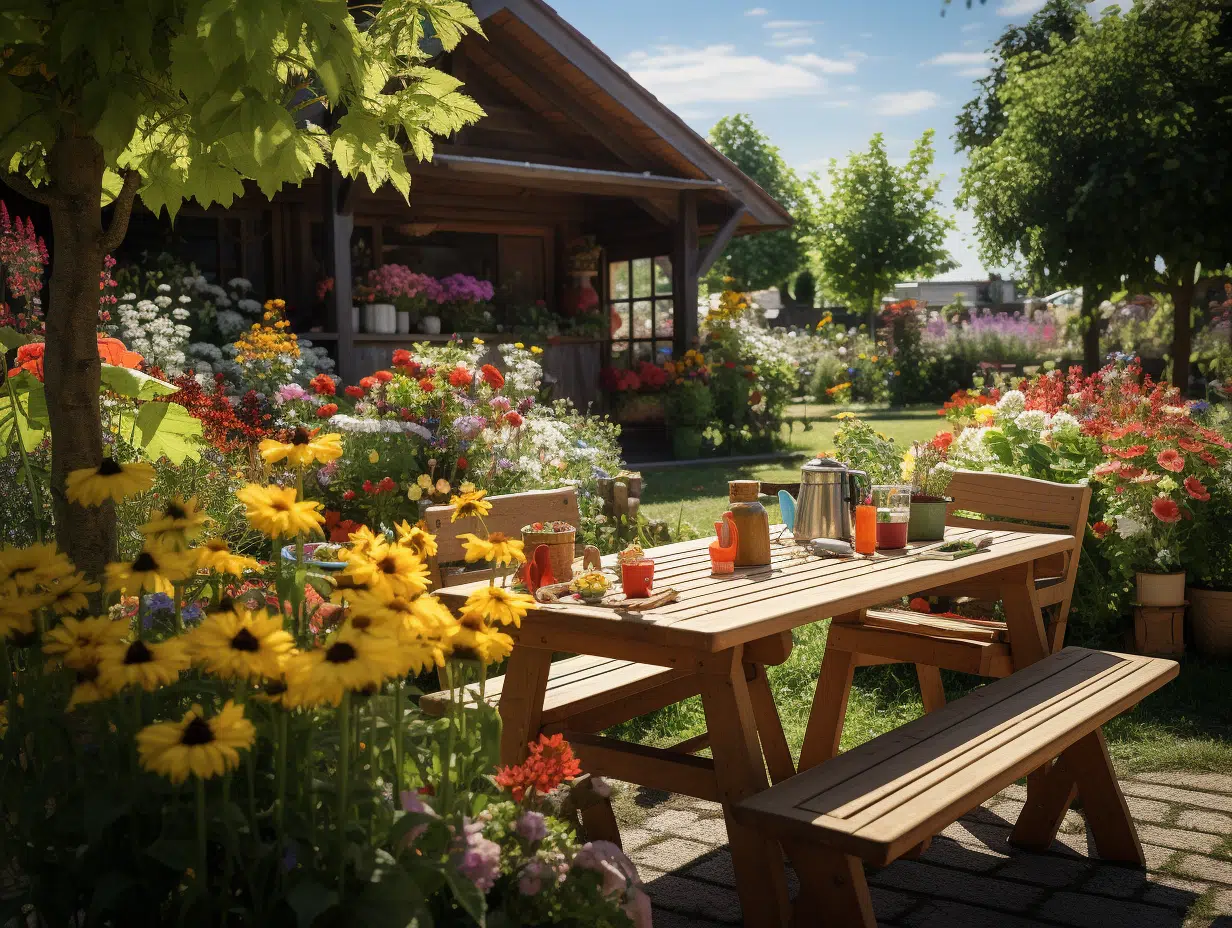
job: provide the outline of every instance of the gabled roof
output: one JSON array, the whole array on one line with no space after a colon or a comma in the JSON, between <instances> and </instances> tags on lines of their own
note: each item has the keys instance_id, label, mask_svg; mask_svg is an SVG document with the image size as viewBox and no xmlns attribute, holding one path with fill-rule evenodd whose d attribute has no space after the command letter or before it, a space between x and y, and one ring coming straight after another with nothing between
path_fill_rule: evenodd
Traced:
<instances>
[{"instance_id":1,"label":"gabled roof","mask_svg":"<svg viewBox=\"0 0 1232 928\"><path fill-rule=\"evenodd\" d=\"M745 230L787 228L793 221L786 209L658 99L542 0L472 0L471 5L482 22L508 28L510 16L518 22L517 32L527 40L540 43L558 54L570 71L570 83L582 83L585 96L603 99L605 108L619 108L623 124L635 126L642 141L651 141L678 166L681 174L701 180L717 181L744 210Z\"/></svg>"}]
</instances>

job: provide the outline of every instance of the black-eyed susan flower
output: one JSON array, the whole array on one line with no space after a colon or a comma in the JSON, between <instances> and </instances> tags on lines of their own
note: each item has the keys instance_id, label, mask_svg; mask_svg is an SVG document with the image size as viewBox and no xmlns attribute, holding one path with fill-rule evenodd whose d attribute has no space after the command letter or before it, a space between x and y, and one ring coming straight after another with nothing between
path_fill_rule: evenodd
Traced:
<instances>
[{"instance_id":1,"label":"black-eyed susan flower","mask_svg":"<svg viewBox=\"0 0 1232 928\"><path fill-rule=\"evenodd\" d=\"M272 538L292 537L314 533L322 534L321 526L324 522L320 502L297 500L296 490L292 487L262 486L258 484L249 484L238 491L236 496L246 506L246 516L255 529Z\"/></svg>"},{"instance_id":2,"label":"black-eyed susan flower","mask_svg":"<svg viewBox=\"0 0 1232 928\"><path fill-rule=\"evenodd\" d=\"M298 705L338 705L345 691L360 691L379 685L385 679L394 674L398 661L391 655L387 640L361 634L352 629L344 629L322 647L296 655L290 663L288 678L291 688L299 690Z\"/></svg>"},{"instance_id":3,"label":"black-eyed susan flower","mask_svg":"<svg viewBox=\"0 0 1232 928\"><path fill-rule=\"evenodd\" d=\"M506 625L513 624L519 627L521 620L529 610L535 606L535 600L527 594L514 592L494 585L488 585L471 592L461 610L462 617L476 617Z\"/></svg>"},{"instance_id":4,"label":"black-eyed susan flower","mask_svg":"<svg viewBox=\"0 0 1232 928\"><path fill-rule=\"evenodd\" d=\"M490 532L487 538L481 538L471 533L456 536L464 542L466 563L476 563L482 561L492 562L497 566L506 566L525 563L524 544L521 540L512 539L500 532Z\"/></svg>"},{"instance_id":5,"label":"black-eyed susan flower","mask_svg":"<svg viewBox=\"0 0 1232 928\"><path fill-rule=\"evenodd\" d=\"M264 439L259 446L259 453L268 466L285 459L293 468L304 468L314 463L326 464L339 458L343 452L341 441L341 435L337 433L319 434L319 430L310 431L299 426L293 432L289 441L284 442L276 439Z\"/></svg>"},{"instance_id":6,"label":"black-eyed susan flower","mask_svg":"<svg viewBox=\"0 0 1232 928\"><path fill-rule=\"evenodd\" d=\"M436 556L438 549L435 536L420 525L412 525L405 520L395 526L398 544L408 549L421 558L426 559Z\"/></svg>"},{"instance_id":7,"label":"black-eyed susan flower","mask_svg":"<svg viewBox=\"0 0 1232 928\"><path fill-rule=\"evenodd\" d=\"M0 590L0 639L21 640L28 638L34 634L35 625L34 616L38 609L46 605L47 598L46 594L18 594L14 591L7 596ZM11 591L13 585L7 585Z\"/></svg>"},{"instance_id":8,"label":"black-eyed susan flower","mask_svg":"<svg viewBox=\"0 0 1232 928\"><path fill-rule=\"evenodd\" d=\"M294 648L294 639L284 628L281 618L264 612L252 611L238 605L229 610L210 613L188 637L189 653L207 672L222 679L280 678L285 660Z\"/></svg>"},{"instance_id":9,"label":"black-eyed susan flower","mask_svg":"<svg viewBox=\"0 0 1232 928\"><path fill-rule=\"evenodd\" d=\"M422 560L406 548L379 539L362 554L347 553L347 566L343 572L378 592L410 598L420 594L428 588L429 578L427 566Z\"/></svg>"},{"instance_id":10,"label":"black-eyed susan flower","mask_svg":"<svg viewBox=\"0 0 1232 928\"><path fill-rule=\"evenodd\" d=\"M192 549L198 567L211 570L218 573L242 577L245 571L260 572L263 568L259 561L253 558L234 553L222 538L213 538Z\"/></svg>"},{"instance_id":11,"label":"black-eyed susan flower","mask_svg":"<svg viewBox=\"0 0 1232 928\"><path fill-rule=\"evenodd\" d=\"M196 496L186 501L181 497L176 496L166 504L162 510L154 513L148 522L139 527L138 531L150 537L171 540L179 544L196 538L210 520L209 516L198 508Z\"/></svg>"},{"instance_id":12,"label":"black-eyed susan flower","mask_svg":"<svg viewBox=\"0 0 1232 928\"><path fill-rule=\"evenodd\" d=\"M115 691L108 688L101 682L99 666L96 662L75 669L75 682L65 711L70 712L79 706L99 702L110 698L115 695Z\"/></svg>"},{"instance_id":13,"label":"black-eyed susan flower","mask_svg":"<svg viewBox=\"0 0 1232 928\"><path fill-rule=\"evenodd\" d=\"M48 604L57 615L66 616L78 614L89 607L89 594L97 592L101 589L100 584L90 580L81 572L74 572L73 574L50 583L47 587L47 593L53 597Z\"/></svg>"},{"instance_id":14,"label":"black-eyed susan flower","mask_svg":"<svg viewBox=\"0 0 1232 928\"><path fill-rule=\"evenodd\" d=\"M103 616L79 619L66 617L46 634L42 647L43 653L59 661L67 667L81 669L98 664L101 648L121 644L130 634L131 628L128 622Z\"/></svg>"},{"instance_id":15,"label":"black-eyed susan flower","mask_svg":"<svg viewBox=\"0 0 1232 928\"><path fill-rule=\"evenodd\" d=\"M75 574L76 569L71 560L50 543L39 543L23 547L6 546L0 549L0 583L12 582L18 592L30 592Z\"/></svg>"},{"instance_id":16,"label":"black-eyed susan flower","mask_svg":"<svg viewBox=\"0 0 1232 928\"><path fill-rule=\"evenodd\" d=\"M143 593L173 593L175 584L188 579L195 571L195 557L190 553L176 551L162 542L150 541L132 562L114 562L106 565L104 578L106 591L139 595Z\"/></svg>"},{"instance_id":17,"label":"black-eyed susan flower","mask_svg":"<svg viewBox=\"0 0 1232 928\"><path fill-rule=\"evenodd\" d=\"M506 634L490 627L478 616L463 616L455 633L449 640L453 657L463 660L476 660L486 665L498 662L510 654L513 647L513 640Z\"/></svg>"},{"instance_id":18,"label":"black-eyed susan flower","mask_svg":"<svg viewBox=\"0 0 1232 928\"><path fill-rule=\"evenodd\" d=\"M156 476L153 466L145 462L119 463L109 457L103 459L99 466L78 469L69 473L66 479L67 496L70 502L84 506L98 506L107 500L121 501L127 498L147 491L153 486Z\"/></svg>"},{"instance_id":19,"label":"black-eyed susan flower","mask_svg":"<svg viewBox=\"0 0 1232 928\"><path fill-rule=\"evenodd\" d=\"M485 499L486 491L477 490L469 493L463 493L459 495L455 495L450 498L450 505L454 507L451 517L451 523L463 518L477 517L481 518L487 516L492 508L492 504Z\"/></svg>"},{"instance_id":20,"label":"black-eyed susan flower","mask_svg":"<svg viewBox=\"0 0 1232 928\"><path fill-rule=\"evenodd\" d=\"M369 550L379 541L385 541L384 536L379 536L366 526L361 526L358 530L349 534L350 550L355 553L363 553Z\"/></svg>"},{"instance_id":21,"label":"black-eyed susan flower","mask_svg":"<svg viewBox=\"0 0 1232 928\"><path fill-rule=\"evenodd\" d=\"M255 739L255 726L244 716L243 707L229 700L215 717L209 719L199 705L194 705L179 722L160 722L148 726L137 733L136 738L140 763L144 769L164 776L174 784L183 783L190 774L203 780L222 775L237 768L240 760L239 751L250 749Z\"/></svg>"},{"instance_id":22,"label":"black-eyed susan flower","mask_svg":"<svg viewBox=\"0 0 1232 928\"><path fill-rule=\"evenodd\" d=\"M122 643L105 646L99 649L99 683L111 692L117 692L127 686L136 685L147 691L153 691L176 681L180 673L189 667L190 661L184 641L178 637L159 643L150 643L140 640L126 644Z\"/></svg>"}]
</instances>

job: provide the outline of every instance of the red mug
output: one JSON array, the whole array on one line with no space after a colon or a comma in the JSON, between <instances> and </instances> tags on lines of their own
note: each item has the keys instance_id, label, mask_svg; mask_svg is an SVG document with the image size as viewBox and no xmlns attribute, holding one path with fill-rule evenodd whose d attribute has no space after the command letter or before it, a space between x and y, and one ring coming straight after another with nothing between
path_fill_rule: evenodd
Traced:
<instances>
[{"instance_id":1,"label":"red mug","mask_svg":"<svg viewBox=\"0 0 1232 928\"><path fill-rule=\"evenodd\" d=\"M625 595L630 598L648 598L651 592L654 570L654 560L646 559L636 562L621 564L622 586Z\"/></svg>"}]
</instances>

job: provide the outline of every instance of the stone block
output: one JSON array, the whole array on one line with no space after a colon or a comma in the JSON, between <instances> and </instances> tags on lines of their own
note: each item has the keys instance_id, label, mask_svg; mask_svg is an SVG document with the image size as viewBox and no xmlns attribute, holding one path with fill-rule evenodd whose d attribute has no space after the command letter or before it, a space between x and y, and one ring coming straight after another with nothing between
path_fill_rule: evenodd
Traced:
<instances>
[{"instance_id":1,"label":"stone block","mask_svg":"<svg viewBox=\"0 0 1232 928\"><path fill-rule=\"evenodd\" d=\"M1224 884L1232 885L1232 863L1196 854L1182 856L1176 863L1175 868L1181 874L1203 880Z\"/></svg>"},{"instance_id":2,"label":"stone block","mask_svg":"<svg viewBox=\"0 0 1232 928\"><path fill-rule=\"evenodd\" d=\"M1133 776L1133 780L1142 780L1153 783L1179 787L1187 789L1232 794L1232 776L1222 774L1180 771L1160 771L1156 772L1139 774Z\"/></svg>"},{"instance_id":3,"label":"stone block","mask_svg":"<svg viewBox=\"0 0 1232 928\"><path fill-rule=\"evenodd\" d=\"M1038 928L1039 922L1033 919L1008 915L1000 911L943 900L928 900L902 918L901 924L914 928Z\"/></svg>"},{"instance_id":4,"label":"stone block","mask_svg":"<svg viewBox=\"0 0 1232 928\"><path fill-rule=\"evenodd\" d=\"M1177 827L1219 835L1227 835L1232 834L1232 816L1214 812L1189 809L1180 812L1176 822Z\"/></svg>"},{"instance_id":5,"label":"stone block","mask_svg":"<svg viewBox=\"0 0 1232 928\"><path fill-rule=\"evenodd\" d=\"M650 817L641 824L643 828L663 832L669 835L675 835L683 828L695 822L698 818L697 813L680 809L669 809Z\"/></svg>"},{"instance_id":6,"label":"stone block","mask_svg":"<svg viewBox=\"0 0 1232 928\"><path fill-rule=\"evenodd\" d=\"M1187 850L1207 854L1214 850L1221 842L1221 838L1215 835L1192 831L1161 827L1155 825L1145 824L1138 827L1139 836L1141 841L1179 850Z\"/></svg>"},{"instance_id":7,"label":"stone block","mask_svg":"<svg viewBox=\"0 0 1232 928\"><path fill-rule=\"evenodd\" d=\"M1012 879L1040 886L1057 889L1067 887L1082 879L1092 869L1092 864L1087 860L1040 854L1024 853L1017 856L996 873L998 878Z\"/></svg>"},{"instance_id":8,"label":"stone block","mask_svg":"<svg viewBox=\"0 0 1232 928\"><path fill-rule=\"evenodd\" d=\"M870 876L870 881L881 886L979 905L990 903L1012 912L1021 912L1044 897L1044 891L1039 888L936 866L920 861L900 860Z\"/></svg>"},{"instance_id":9,"label":"stone block","mask_svg":"<svg viewBox=\"0 0 1232 928\"><path fill-rule=\"evenodd\" d=\"M674 874L667 874L645 887L656 909L655 920L656 926L660 924L657 910L661 907L682 914L727 923L739 923L742 917L739 899L734 890L703 883Z\"/></svg>"},{"instance_id":10,"label":"stone block","mask_svg":"<svg viewBox=\"0 0 1232 928\"><path fill-rule=\"evenodd\" d=\"M1009 858L1007 853L993 850L982 845L971 846L944 836L938 836L933 841L928 850L921 859L929 863L952 867L978 873L990 871L996 868Z\"/></svg>"},{"instance_id":11,"label":"stone block","mask_svg":"<svg viewBox=\"0 0 1232 928\"><path fill-rule=\"evenodd\" d=\"M1170 909L1151 906L1140 903L1062 891L1051 897L1036 913L1042 918L1079 928L1107 928L1112 925L1131 926L1135 928L1178 928L1177 914Z\"/></svg>"},{"instance_id":12,"label":"stone block","mask_svg":"<svg viewBox=\"0 0 1232 928\"><path fill-rule=\"evenodd\" d=\"M1161 874L1150 874L1146 880L1147 888L1142 897L1142 901L1153 905L1168 906L1180 913L1187 912L1197 899L1210 889L1210 884Z\"/></svg>"},{"instance_id":13,"label":"stone block","mask_svg":"<svg viewBox=\"0 0 1232 928\"><path fill-rule=\"evenodd\" d=\"M715 849L707 845L681 838L667 838L647 847L643 853L637 855L636 862L645 861L649 866L662 871L670 872L687 866L707 854L715 853Z\"/></svg>"},{"instance_id":14,"label":"stone block","mask_svg":"<svg viewBox=\"0 0 1232 928\"><path fill-rule=\"evenodd\" d=\"M1126 780L1121 783L1122 791L1128 795L1165 802L1175 803L1213 811L1232 812L1232 795L1228 795L1183 789L1178 787L1133 780Z\"/></svg>"}]
</instances>

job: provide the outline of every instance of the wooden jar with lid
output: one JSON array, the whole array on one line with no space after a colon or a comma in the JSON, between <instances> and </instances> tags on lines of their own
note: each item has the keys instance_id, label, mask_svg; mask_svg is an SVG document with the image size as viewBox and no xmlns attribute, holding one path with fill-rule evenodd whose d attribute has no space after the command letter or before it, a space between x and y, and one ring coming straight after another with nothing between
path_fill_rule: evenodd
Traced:
<instances>
[{"instance_id":1,"label":"wooden jar with lid","mask_svg":"<svg viewBox=\"0 0 1232 928\"><path fill-rule=\"evenodd\" d=\"M766 566L771 563L771 549L768 513L760 501L760 482L751 480L729 480L729 506L738 534L738 545L735 561L735 567Z\"/></svg>"}]
</instances>

